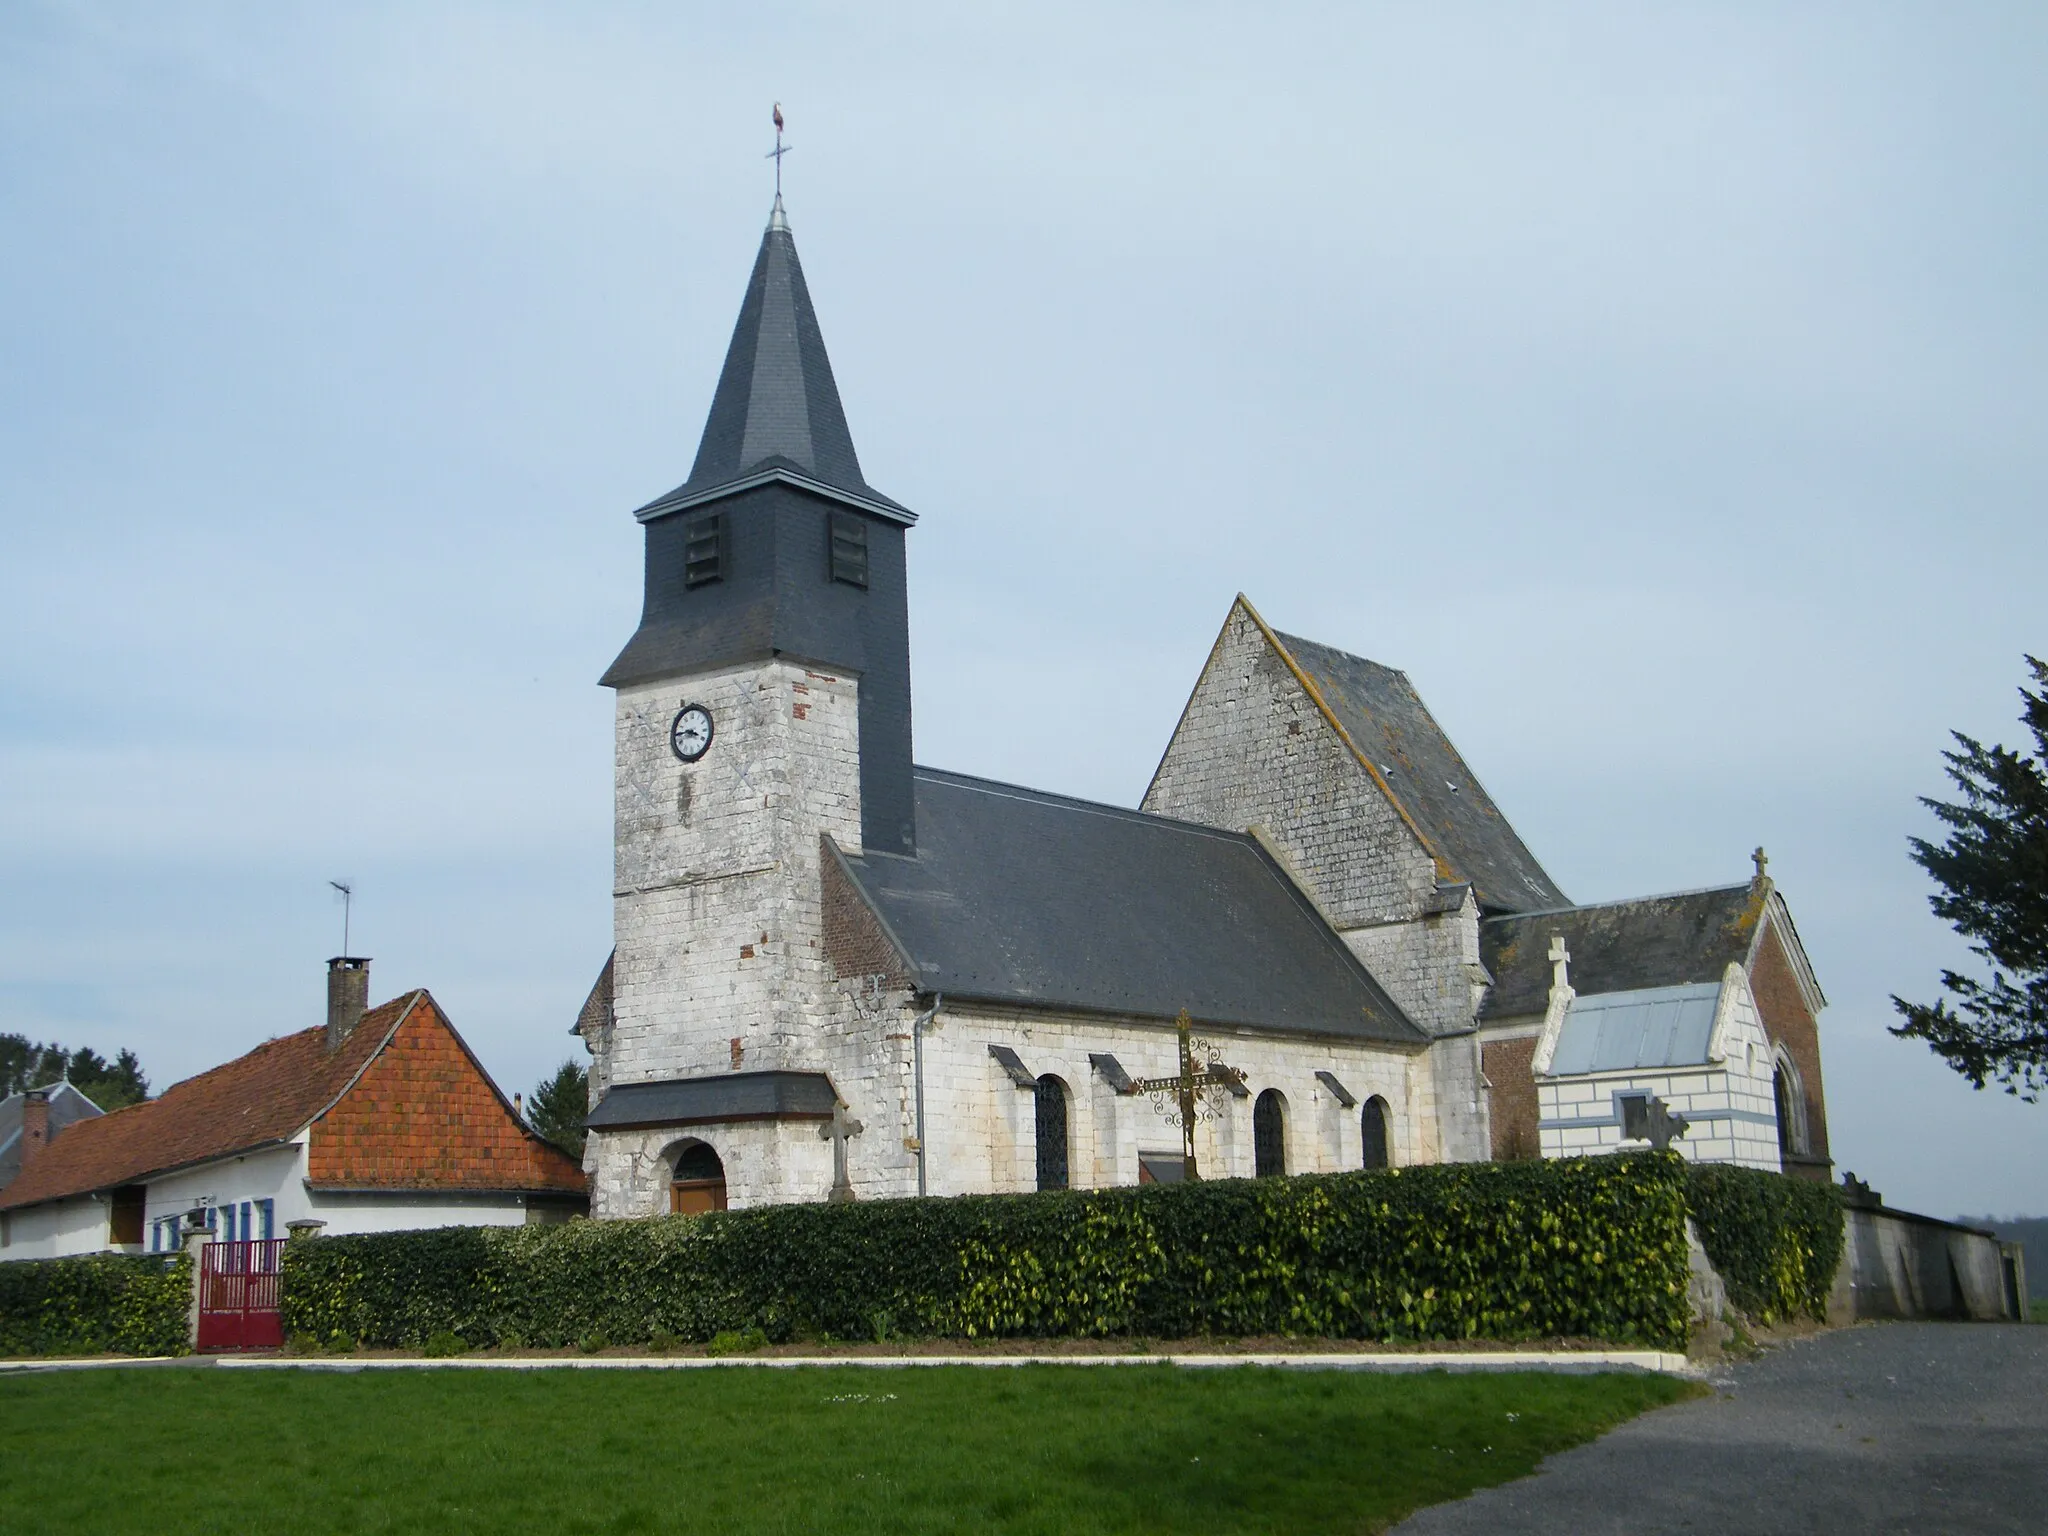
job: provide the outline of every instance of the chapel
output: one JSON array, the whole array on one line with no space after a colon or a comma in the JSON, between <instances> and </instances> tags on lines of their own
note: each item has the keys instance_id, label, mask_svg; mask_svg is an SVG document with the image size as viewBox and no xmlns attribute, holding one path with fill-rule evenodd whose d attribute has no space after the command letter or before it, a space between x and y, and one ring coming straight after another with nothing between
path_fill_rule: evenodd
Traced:
<instances>
[{"instance_id":1,"label":"chapel","mask_svg":"<svg viewBox=\"0 0 2048 1536\"><path fill-rule=\"evenodd\" d=\"M1232 603L1139 808L1101 804L918 765L912 751L907 541L918 517L864 478L780 195L776 196L688 478L635 512L646 539L642 618L601 681L615 692L614 947L574 1025L591 1057L587 1154L593 1216L626 1217L784 1202L1127 1185L1185 1178L1187 1147L1159 1082L1183 1070L1183 1018L1216 1068L1192 1141L1203 1178L1581 1153L1642 1144L1675 1114L1683 1153L1830 1178L1817 1027L1824 999L1760 849L1753 877L1713 890L1580 907L1556 887L1399 670L1272 628L1242 595Z\"/></svg>"}]
</instances>

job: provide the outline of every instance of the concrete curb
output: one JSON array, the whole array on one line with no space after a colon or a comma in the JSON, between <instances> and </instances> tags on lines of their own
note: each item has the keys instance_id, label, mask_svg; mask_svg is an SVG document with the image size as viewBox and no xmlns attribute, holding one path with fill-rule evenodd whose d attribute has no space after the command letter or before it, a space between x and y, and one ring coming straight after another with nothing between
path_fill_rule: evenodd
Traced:
<instances>
[{"instance_id":1,"label":"concrete curb","mask_svg":"<svg viewBox=\"0 0 2048 1536\"><path fill-rule=\"evenodd\" d=\"M220 1368L349 1371L395 1369L544 1370L550 1369L669 1370L748 1368L769 1369L1065 1366L1074 1367L1169 1365L1186 1369L1248 1367L1306 1370L1400 1373L1436 1370L1451 1372L1545 1371L1557 1374L1623 1371L1687 1375L1697 1372L1684 1355L1670 1352L1617 1350L1379 1354L1234 1354L878 1356L766 1357L483 1357L417 1358L219 1357Z\"/></svg>"}]
</instances>

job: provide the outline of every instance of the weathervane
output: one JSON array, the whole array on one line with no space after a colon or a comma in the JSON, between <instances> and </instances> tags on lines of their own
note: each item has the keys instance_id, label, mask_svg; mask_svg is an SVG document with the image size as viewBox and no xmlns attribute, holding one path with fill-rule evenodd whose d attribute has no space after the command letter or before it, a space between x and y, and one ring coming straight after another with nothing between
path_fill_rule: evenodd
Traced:
<instances>
[{"instance_id":1,"label":"weathervane","mask_svg":"<svg viewBox=\"0 0 2048 1536\"><path fill-rule=\"evenodd\" d=\"M775 189L778 200L781 194L780 181L781 163L782 157L791 150L783 144L782 137L785 125L783 114L779 102L775 102L773 109L773 121L776 134L776 147L764 157L775 160Z\"/></svg>"}]
</instances>

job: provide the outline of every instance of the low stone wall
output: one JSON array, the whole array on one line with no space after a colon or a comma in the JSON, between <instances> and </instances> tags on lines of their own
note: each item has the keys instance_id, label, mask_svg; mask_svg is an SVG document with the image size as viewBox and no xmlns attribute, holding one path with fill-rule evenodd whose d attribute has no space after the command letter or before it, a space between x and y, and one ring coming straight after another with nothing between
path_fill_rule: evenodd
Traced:
<instances>
[{"instance_id":1,"label":"low stone wall","mask_svg":"<svg viewBox=\"0 0 2048 1536\"><path fill-rule=\"evenodd\" d=\"M1991 1233L1912 1213L1852 1204L1848 1210L1843 1257L1829 1302L1830 1321L1840 1323L1878 1319L1943 1318L1989 1321L2026 1321L2024 1254L2018 1244L2002 1243Z\"/></svg>"}]
</instances>

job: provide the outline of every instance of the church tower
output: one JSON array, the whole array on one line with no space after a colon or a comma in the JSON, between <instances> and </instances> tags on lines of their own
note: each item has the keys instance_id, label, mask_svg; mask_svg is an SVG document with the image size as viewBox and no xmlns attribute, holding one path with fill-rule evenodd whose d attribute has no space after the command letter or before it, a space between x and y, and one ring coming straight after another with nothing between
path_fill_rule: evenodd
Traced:
<instances>
[{"instance_id":1,"label":"church tower","mask_svg":"<svg viewBox=\"0 0 2048 1536\"><path fill-rule=\"evenodd\" d=\"M614 956L610 1024L592 1044L592 1157L594 1215L646 1215L672 1178L691 1126L702 1128L738 1198L820 1198L833 1156L814 1124L835 1106L816 1033L832 1007L832 973L823 951L820 862L824 835L849 853L916 853L904 533L916 516L865 483L779 193L764 233L689 479L635 512L645 531L645 588L640 624L601 681L616 691Z\"/></svg>"}]
</instances>

